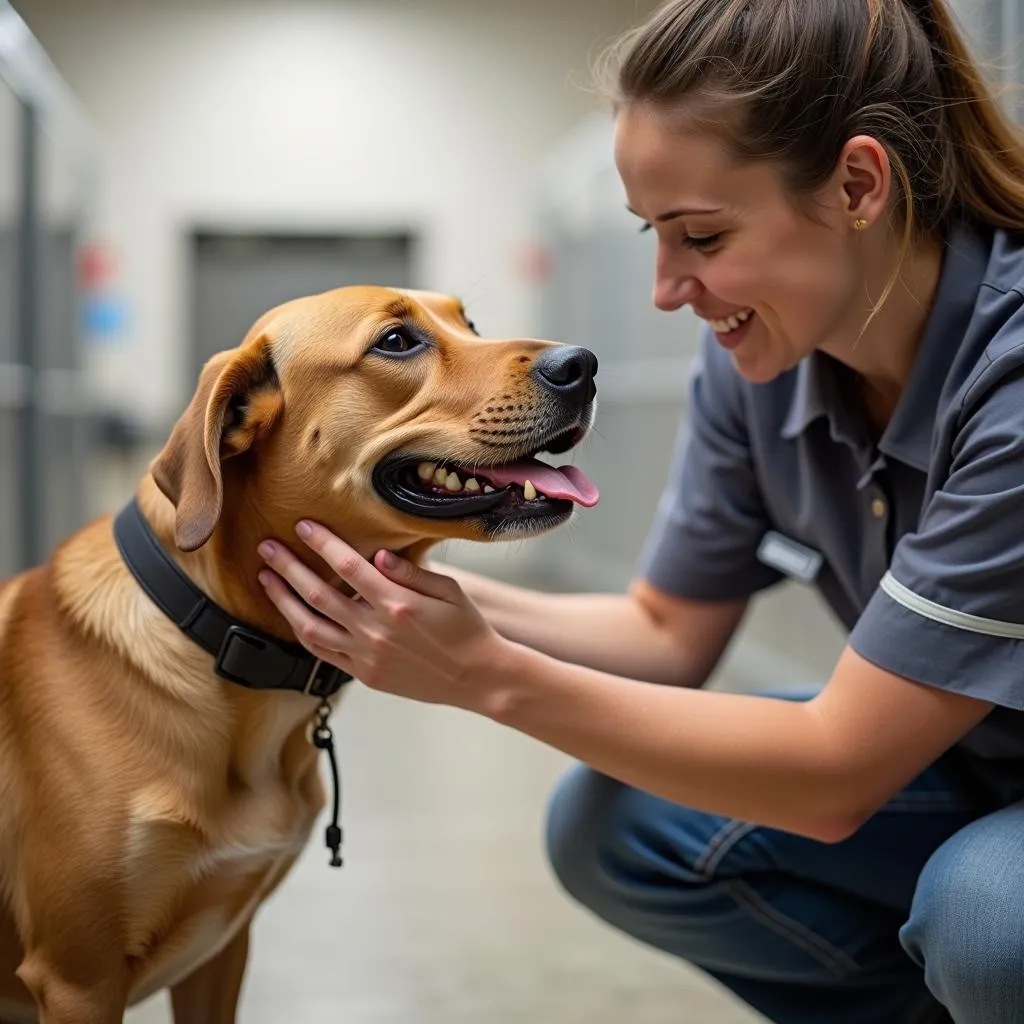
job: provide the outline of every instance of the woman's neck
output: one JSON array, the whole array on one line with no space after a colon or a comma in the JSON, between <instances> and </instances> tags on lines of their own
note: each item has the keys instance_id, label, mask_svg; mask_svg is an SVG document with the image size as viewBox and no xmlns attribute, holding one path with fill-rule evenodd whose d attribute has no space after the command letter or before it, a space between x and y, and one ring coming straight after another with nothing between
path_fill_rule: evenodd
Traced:
<instances>
[{"instance_id":1,"label":"woman's neck","mask_svg":"<svg viewBox=\"0 0 1024 1024\"><path fill-rule=\"evenodd\" d=\"M929 240L912 247L905 257L899 275L881 308L862 332L859 325L851 328L847 339L834 346L824 346L823 350L850 368L855 376L857 396L874 432L880 435L891 418L916 359L938 287L942 267L944 248L938 240ZM865 238L865 278L872 305L883 293L898 255L899 240L880 238L873 244Z\"/></svg>"}]
</instances>

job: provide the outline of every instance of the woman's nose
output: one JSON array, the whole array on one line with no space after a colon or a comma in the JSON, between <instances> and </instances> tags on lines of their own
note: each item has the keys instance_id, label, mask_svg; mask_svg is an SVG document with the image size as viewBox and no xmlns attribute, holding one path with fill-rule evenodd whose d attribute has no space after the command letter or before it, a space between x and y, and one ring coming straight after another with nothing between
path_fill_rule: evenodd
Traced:
<instances>
[{"instance_id":1,"label":"woman's nose","mask_svg":"<svg viewBox=\"0 0 1024 1024\"><path fill-rule=\"evenodd\" d=\"M679 274L670 275L659 272L656 276L653 291L653 303L656 308L662 311L669 312L677 310L686 305L695 302L703 290L698 279L692 276Z\"/></svg>"},{"instance_id":2,"label":"woman's nose","mask_svg":"<svg viewBox=\"0 0 1024 1024\"><path fill-rule=\"evenodd\" d=\"M696 300L703 290L698 278L688 271L691 267L688 261L679 259L679 254L668 252L662 245L659 249L656 259L655 276L653 291L653 304L659 310L669 312L674 311Z\"/></svg>"}]
</instances>

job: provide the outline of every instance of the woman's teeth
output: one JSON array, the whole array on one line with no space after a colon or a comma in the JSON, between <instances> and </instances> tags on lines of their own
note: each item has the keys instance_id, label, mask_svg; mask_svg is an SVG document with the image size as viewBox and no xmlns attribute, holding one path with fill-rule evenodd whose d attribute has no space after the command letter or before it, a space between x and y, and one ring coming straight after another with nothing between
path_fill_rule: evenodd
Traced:
<instances>
[{"instance_id":1,"label":"woman's teeth","mask_svg":"<svg viewBox=\"0 0 1024 1024\"><path fill-rule=\"evenodd\" d=\"M732 315L725 319L721 320L707 320L708 323L716 333L725 334L735 330L752 316L754 311L751 308Z\"/></svg>"}]
</instances>

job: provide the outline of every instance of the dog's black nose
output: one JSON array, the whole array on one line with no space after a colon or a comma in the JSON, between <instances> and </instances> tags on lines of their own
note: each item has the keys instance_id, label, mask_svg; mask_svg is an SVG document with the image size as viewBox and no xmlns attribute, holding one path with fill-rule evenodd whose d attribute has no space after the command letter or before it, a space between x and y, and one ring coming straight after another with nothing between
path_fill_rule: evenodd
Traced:
<instances>
[{"instance_id":1,"label":"dog's black nose","mask_svg":"<svg viewBox=\"0 0 1024 1024\"><path fill-rule=\"evenodd\" d=\"M582 347L572 346L559 346L546 349L534 362L533 371L541 385L563 397L586 401L592 401L596 394L594 379L598 366L597 357L590 351Z\"/></svg>"}]
</instances>

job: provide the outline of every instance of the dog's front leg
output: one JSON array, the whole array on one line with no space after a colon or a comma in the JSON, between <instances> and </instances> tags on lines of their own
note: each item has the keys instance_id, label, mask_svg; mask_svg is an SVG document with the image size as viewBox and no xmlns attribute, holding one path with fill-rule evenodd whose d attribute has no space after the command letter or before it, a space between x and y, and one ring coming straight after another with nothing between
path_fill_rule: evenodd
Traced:
<instances>
[{"instance_id":1,"label":"dog's front leg","mask_svg":"<svg viewBox=\"0 0 1024 1024\"><path fill-rule=\"evenodd\" d=\"M170 989L175 1024L235 1024L237 1006L247 961L249 946L249 924L247 923L236 936L215 956Z\"/></svg>"},{"instance_id":2,"label":"dog's front leg","mask_svg":"<svg viewBox=\"0 0 1024 1024\"><path fill-rule=\"evenodd\" d=\"M127 970L123 968L100 975L91 970L81 970L82 965L60 964L44 950L36 949L27 954L16 972L35 999L40 1024L121 1024L126 1010L129 983Z\"/></svg>"}]
</instances>

